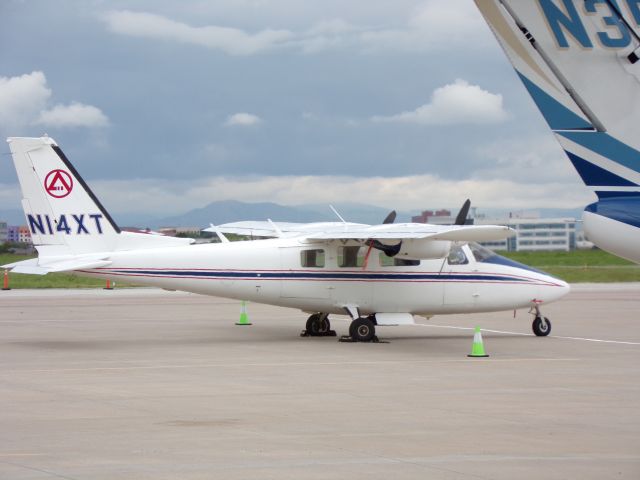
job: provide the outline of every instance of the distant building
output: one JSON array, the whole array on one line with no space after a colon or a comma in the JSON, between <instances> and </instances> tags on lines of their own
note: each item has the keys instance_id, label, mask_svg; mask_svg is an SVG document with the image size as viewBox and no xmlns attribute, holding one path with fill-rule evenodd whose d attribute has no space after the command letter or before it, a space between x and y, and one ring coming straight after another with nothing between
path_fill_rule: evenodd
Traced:
<instances>
[{"instance_id":1,"label":"distant building","mask_svg":"<svg viewBox=\"0 0 640 480\"><path fill-rule=\"evenodd\" d=\"M475 221L476 225L490 224L495 225L503 225L513 228L516 232L515 236L504 240L492 242L482 242L482 245L493 250L516 251L570 251L576 249L576 220L572 218L525 218L491 219L482 218Z\"/></svg>"},{"instance_id":2,"label":"distant building","mask_svg":"<svg viewBox=\"0 0 640 480\"><path fill-rule=\"evenodd\" d=\"M8 241L8 226L6 222L2 221L0 221L0 244L4 243Z\"/></svg>"},{"instance_id":3,"label":"distant building","mask_svg":"<svg viewBox=\"0 0 640 480\"><path fill-rule=\"evenodd\" d=\"M31 244L32 242L31 237L31 233L28 226L19 226L18 229L18 242L20 243Z\"/></svg>"},{"instance_id":4,"label":"distant building","mask_svg":"<svg viewBox=\"0 0 640 480\"><path fill-rule=\"evenodd\" d=\"M6 233L6 241L12 243L17 243L32 244L31 234L28 226L7 226Z\"/></svg>"},{"instance_id":5,"label":"distant building","mask_svg":"<svg viewBox=\"0 0 640 480\"><path fill-rule=\"evenodd\" d=\"M17 226L8 226L7 229L7 241L11 243L18 243L19 241L19 227Z\"/></svg>"},{"instance_id":6,"label":"distant building","mask_svg":"<svg viewBox=\"0 0 640 480\"><path fill-rule=\"evenodd\" d=\"M452 224L455 220L455 218L451 216L451 211L446 209L442 209L438 210L424 210L420 215L412 217L412 223L422 223L437 224L441 225L446 224Z\"/></svg>"},{"instance_id":7,"label":"distant building","mask_svg":"<svg viewBox=\"0 0 640 480\"><path fill-rule=\"evenodd\" d=\"M466 224L485 225L504 225L514 229L517 233L514 237L500 241L492 242L482 242L481 244L493 250L512 251L568 251L576 249L576 218L540 218L539 213L534 211L509 213L509 218L487 218L482 215L476 215L476 209L471 209L471 218L467 219ZM449 210L442 209L440 210L424 210L421 215L412 217L412 221L416 223L426 223L444 225L453 224L455 219Z\"/></svg>"}]
</instances>

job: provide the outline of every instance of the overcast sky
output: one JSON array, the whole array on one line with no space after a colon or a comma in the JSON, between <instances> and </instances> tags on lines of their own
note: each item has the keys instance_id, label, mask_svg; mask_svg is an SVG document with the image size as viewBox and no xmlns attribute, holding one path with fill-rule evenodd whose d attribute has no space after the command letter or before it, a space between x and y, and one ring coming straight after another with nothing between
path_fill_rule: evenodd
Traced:
<instances>
[{"instance_id":1,"label":"overcast sky","mask_svg":"<svg viewBox=\"0 0 640 480\"><path fill-rule=\"evenodd\" d=\"M203 0L199 1L1 0L0 9L0 136L52 136L113 213L174 214L218 200L269 201L288 204L357 202L407 210L434 207L457 207L468 196L479 208L581 207L592 200L544 123L471 0L349 0ZM19 188L6 143L0 161L0 209L19 208Z\"/></svg>"}]
</instances>

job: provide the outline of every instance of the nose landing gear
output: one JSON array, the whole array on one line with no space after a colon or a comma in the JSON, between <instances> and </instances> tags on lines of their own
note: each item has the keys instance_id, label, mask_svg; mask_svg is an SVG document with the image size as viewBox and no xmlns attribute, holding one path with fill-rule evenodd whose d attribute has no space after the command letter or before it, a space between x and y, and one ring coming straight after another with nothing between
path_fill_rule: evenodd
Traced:
<instances>
[{"instance_id":1,"label":"nose landing gear","mask_svg":"<svg viewBox=\"0 0 640 480\"><path fill-rule=\"evenodd\" d=\"M537 302L530 311L531 314L535 314L535 317L532 326L533 333L537 336L548 336L551 331L551 324L550 320L546 317L542 317L539 306Z\"/></svg>"},{"instance_id":2,"label":"nose landing gear","mask_svg":"<svg viewBox=\"0 0 640 480\"><path fill-rule=\"evenodd\" d=\"M375 327L374 318L368 317L360 317L353 320L349 328L349 334L352 342L374 342L378 340L375 334Z\"/></svg>"}]
</instances>

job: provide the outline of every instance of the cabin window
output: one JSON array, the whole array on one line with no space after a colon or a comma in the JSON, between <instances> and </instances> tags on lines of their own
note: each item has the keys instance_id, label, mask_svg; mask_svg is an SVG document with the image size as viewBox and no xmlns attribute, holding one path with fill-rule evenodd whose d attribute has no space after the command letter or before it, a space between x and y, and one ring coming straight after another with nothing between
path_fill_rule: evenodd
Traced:
<instances>
[{"instance_id":1,"label":"cabin window","mask_svg":"<svg viewBox=\"0 0 640 480\"><path fill-rule=\"evenodd\" d=\"M325 266L325 254L324 250L320 249L314 249L312 250L305 250L301 251L301 263L302 267L309 268L321 268Z\"/></svg>"},{"instance_id":2,"label":"cabin window","mask_svg":"<svg viewBox=\"0 0 640 480\"><path fill-rule=\"evenodd\" d=\"M366 249L362 247L358 246L344 246L338 248L338 267L362 267L364 264L364 258L366 253Z\"/></svg>"},{"instance_id":3,"label":"cabin window","mask_svg":"<svg viewBox=\"0 0 640 480\"><path fill-rule=\"evenodd\" d=\"M380 252L379 259L379 263L381 267L400 266L420 266L420 260L407 259L387 256L384 252Z\"/></svg>"},{"instance_id":4,"label":"cabin window","mask_svg":"<svg viewBox=\"0 0 640 480\"><path fill-rule=\"evenodd\" d=\"M448 265L459 265L468 264L469 262L463 250L460 246L455 245L451 247L450 252L448 258Z\"/></svg>"}]
</instances>

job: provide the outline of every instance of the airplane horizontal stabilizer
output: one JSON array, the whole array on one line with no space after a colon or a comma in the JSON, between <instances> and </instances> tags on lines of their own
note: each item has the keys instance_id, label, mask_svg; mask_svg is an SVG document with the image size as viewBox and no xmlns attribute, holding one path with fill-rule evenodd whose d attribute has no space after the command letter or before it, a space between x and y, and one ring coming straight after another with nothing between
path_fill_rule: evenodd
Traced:
<instances>
[{"instance_id":1,"label":"airplane horizontal stabilizer","mask_svg":"<svg viewBox=\"0 0 640 480\"><path fill-rule=\"evenodd\" d=\"M0 268L10 270L15 273L42 275L49 273L61 272L77 270L83 270L108 266L113 262L104 258L88 257L68 258L59 258L55 260L49 260L38 258L30 259L1 266Z\"/></svg>"}]
</instances>

